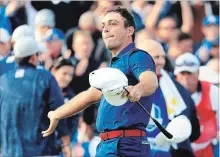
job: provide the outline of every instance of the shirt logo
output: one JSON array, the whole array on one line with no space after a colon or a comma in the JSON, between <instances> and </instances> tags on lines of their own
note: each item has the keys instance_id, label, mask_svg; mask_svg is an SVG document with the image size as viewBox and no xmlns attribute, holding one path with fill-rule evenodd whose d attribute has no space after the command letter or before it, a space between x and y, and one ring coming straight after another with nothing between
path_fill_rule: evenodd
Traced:
<instances>
[{"instance_id":1,"label":"shirt logo","mask_svg":"<svg viewBox=\"0 0 220 157\"><path fill-rule=\"evenodd\" d=\"M153 118L155 118L161 125L163 122L163 120L161 116L161 110L157 105L153 104L152 107L151 114ZM150 132L154 131L157 127L154 122L150 119L148 125L146 129L149 133Z\"/></svg>"},{"instance_id":2,"label":"shirt logo","mask_svg":"<svg viewBox=\"0 0 220 157\"><path fill-rule=\"evenodd\" d=\"M23 78L24 76L25 69L24 71L24 69L20 69L18 70L17 70L15 74L15 78Z\"/></svg>"}]
</instances>

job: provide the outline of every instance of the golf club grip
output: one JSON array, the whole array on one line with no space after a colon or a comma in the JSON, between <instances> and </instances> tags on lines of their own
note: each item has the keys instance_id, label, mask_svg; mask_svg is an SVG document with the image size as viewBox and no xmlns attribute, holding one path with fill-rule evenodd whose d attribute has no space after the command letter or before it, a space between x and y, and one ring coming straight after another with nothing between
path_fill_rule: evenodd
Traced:
<instances>
[{"instance_id":1,"label":"golf club grip","mask_svg":"<svg viewBox=\"0 0 220 157\"><path fill-rule=\"evenodd\" d=\"M151 116L151 118L154 122L156 125L160 130L168 139L172 139L173 135L168 132L158 121Z\"/></svg>"}]
</instances>

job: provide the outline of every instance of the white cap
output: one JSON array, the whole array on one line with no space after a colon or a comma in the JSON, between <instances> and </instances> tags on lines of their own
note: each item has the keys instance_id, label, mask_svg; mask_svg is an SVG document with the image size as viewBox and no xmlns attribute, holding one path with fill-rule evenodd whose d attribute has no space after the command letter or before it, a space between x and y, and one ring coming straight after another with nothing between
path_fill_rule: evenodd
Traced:
<instances>
[{"instance_id":1,"label":"white cap","mask_svg":"<svg viewBox=\"0 0 220 157\"><path fill-rule=\"evenodd\" d=\"M176 75L181 72L185 71L187 72L194 73L198 71L199 71L200 63L196 56L191 53L187 52L188 53L185 53L181 55L176 59L175 64L174 74Z\"/></svg>"},{"instance_id":2,"label":"white cap","mask_svg":"<svg viewBox=\"0 0 220 157\"><path fill-rule=\"evenodd\" d=\"M55 25L55 15L53 11L49 9L43 9L41 10L36 14L35 19L35 25L46 26L50 27L54 27Z\"/></svg>"},{"instance_id":3,"label":"white cap","mask_svg":"<svg viewBox=\"0 0 220 157\"><path fill-rule=\"evenodd\" d=\"M187 139L188 139L192 132L192 126L188 118L184 115L181 115L176 117L170 122L169 122L166 128L166 130L172 134L174 138L170 139L167 138L167 140L173 143L180 143L186 140ZM177 128L181 128L182 129L177 129Z\"/></svg>"},{"instance_id":4,"label":"white cap","mask_svg":"<svg viewBox=\"0 0 220 157\"><path fill-rule=\"evenodd\" d=\"M128 80L124 73L117 69L113 68L101 68L90 73L89 78L90 85L95 88L101 89L103 94L105 98L108 103L115 106L119 106L124 104L126 103L128 99L127 97L121 98L121 96L124 90L123 87L127 87L128 85Z\"/></svg>"},{"instance_id":5,"label":"white cap","mask_svg":"<svg viewBox=\"0 0 220 157\"><path fill-rule=\"evenodd\" d=\"M32 37L26 36L22 36L24 37L20 37L16 42L14 46L14 54L15 58L23 58L28 56L32 56L33 54L37 53L39 49L38 50L38 45L34 38Z\"/></svg>"},{"instance_id":6,"label":"white cap","mask_svg":"<svg viewBox=\"0 0 220 157\"><path fill-rule=\"evenodd\" d=\"M14 42L14 43L21 37L26 36L30 36L34 38L34 33L31 27L27 25L22 25L18 27L14 30L14 31L12 35L12 42Z\"/></svg>"},{"instance_id":7,"label":"white cap","mask_svg":"<svg viewBox=\"0 0 220 157\"><path fill-rule=\"evenodd\" d=\"M0 28L0 42L5 43L9 42L10 38L10 36L7 30L3 28Z\"/></svg>"}]
</instances>

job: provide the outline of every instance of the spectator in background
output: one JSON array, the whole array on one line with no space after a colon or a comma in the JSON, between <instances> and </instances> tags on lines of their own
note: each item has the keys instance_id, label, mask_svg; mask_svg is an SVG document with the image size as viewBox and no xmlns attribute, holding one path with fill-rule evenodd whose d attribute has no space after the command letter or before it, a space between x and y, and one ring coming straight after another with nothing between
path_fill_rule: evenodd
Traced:
<instances>
[{"instance_id":1,"label":"spectator in background","mask_svg":"<svg viewBox=\"0 0 220 157\"><path fill-rule=\"evenodd\" d=\"M28 25L20 25L20 26L16 28L13 32L11 41L13 45L14 45L17 40L21 37L26 36L30 36L34 38L34 33L32 28Z\"/></svg>"},{"instance_id":2,"label":"spectator in background","mask_svg":"<svg viewBox=\"0 0 220 157\"><path fill-rule=\"evenodd\" d=\"M15 43L14 50L15 59L18 66L13 70L1 76L0 81L0 88L1 126L1 154L3 156L14 156L12 157L28 156L60 155L56 151L55 145L56 137L54 133L49 137L43 138L41 134L41 130L47 128L50 120L46 117L49 110L54 110L63 104L63 98L59 88L55 79L50 72L43 70L36 69L38 61L37 52L38 54L38 45L34 38L26 36L27 37L22 37ZM66 157L70 157L71 153L69 145L70 143L66 124L65 120L59 123L59 127L57 129L58 137L61 138L62 150L65 156Z\"/></svg>"},{"instance_id":3,"label":"spectator in background","mask_svg":"<svg viewBox=\"0 0 220 157\"><path fill-rule=\"evenodd\" d=\"M64 103L68 102L71 99L75 96L75 93L69 85L70 81L71 82L75 72L75 66L69 59L65 59L62 57L61 57L57 60L56 60L51 68L51 71L57 81L58 85L60 88L62 92L64 99ZM74 116L67 118L67 125L70 132L69 131L70 140L72 141L74 136L77 131L79 119L79 114L74 115Z\"/></svg>"},{"instance_id":4,"label":"spectator in background","mask_svg":"<svg viewBox=\"0 0 220 157\"><path fill-rule=\"evenodd\" d=\"M76 31L73 37L73 42L72 47L75 53L70 59L74 62L76 63L76 68L75 75L71 83L71 86L76 93L77 94L88 89L90 87L89 80L89 74L100 67L101 63L100 61L95 61L91 56L92 52L94 48L94 43L90 33L85 31ZM92 125L95 119L95 105L92 105L86 109L83 113L83 119L88 125Z\"/></svg>"},{"instance_id":5,"label":"spectator in background","mask_svg":"<svg viewBox=\"0 0 220 157\"><path fill-rule=\"evenodd\" d=\"M47 50L48 51L40 56L41 59L44 63L46 69L48 69L52 66L54 61L58 59L60 57L65 55L66 51L67 51L66 46L64 42L64 34L61 30L54 28L55 29L48 30L45 34L43 39L42 40L42 41L46 47Z\"/></svg>"},{"instance_id":6,"label":"spectator in background","mask_svg":"<svg viewBox=\"0 0 220 157\"><path fill-rule=\"evenodd\" d=\"M180 30L185 33L190 33L193 25L193 18L192 11L188 2L186 1L180 1L182 13L182 24L179 28L178 25L178 19L175 18L175 15L169 14L168 13L171 6L171 1L157 1L153 7L146 20L146 28L150 31L155 33L156 39L160 41L164 48L166 53L167 53L168 48L170 43L174 38L177 32L177 30ZM163 6L164 8L166 10L163 10Z\"/></svg>"},{"instance_id":7,"label":"spectator in background","mask_svg":"<svg viewBox=\"0 0 220 157\"><path fill-rule=\"evenodd\" d=\"M152 5L147 2L149 1L145 1L137 0L138 1L133 1L131 4L131 11L134 17L135 22L136 26L136 32L137 32L145 28L144 22L145 24L145 18L146 20L147 16L151 10L152 9Z\"/></svg>"},{"instance_id":8,"label":"spectator in background","mask_svg":"<svg viewBox=\"0 0 220 157\"><path fill-rule=\"evenodd\" d=\"M205 36L205 38L201 44L200 48L197 50L196 55L199 57L201 64L204 64L208 62L208 61L211 57L215 57L218 58L219 56L219 52L218 54L219 48L219 16L209 15L210 16L206 16L203 21L203 28L202 30Z\"/></svg>"},{"instance_id":9,"label":"spectator in background","mask_svg":"<svg viewBox=\"0 0 220 157\"><path fill-rule=\"evenodd\" d=\"M34 20L37 11L35 10L31 4L30 0L18 1L20 0L11 0L13 1L8 1L8 3L6 7L6 14L9 18L12 24L12 30L15 30L18 26L22 25L27 24L33 29L34 29L34 23L33 18Z\"/></svg>"},{"instance_id":10,"label":"spectator in background","mask_svg":"<svg viewBox=\"0 0 220 157\"><path fill-rule=\"evenodd\" d=\"M78 93L82 91L87 90L90 86L88 78L89 78L89 73L99 68L100 64L100 62L94 61L94 59L90 57L94 48L94 43L90 33L85 31L78 31L74 34L73 38L73 42L72 47L75 53L73 57L69 58L72 60L76 62L76 66L75 77L74 77L72 82L71 85L75 92Z\"/></svg>"},{"instance_id":11,"label":"spectator in background","mask_svg":"<svg viewBox=\"0 0 220 157\"><path fill-rule=\"evenodd\" d=\"M35 17L35 37L37 41L37 42L41 42L41 41L44 37L45 36L47 31L53 29L55 26L55 16L54 12L48 9L43 9L38 12L37 13Z\"/></svg>"},{"instance_id":12,"label":"spectator in background","mask_svg":"<svg viewBox=\"0 0 220 157\"><path fill-rule=\"evenodd\" d=\"M30 26L26 25L22 25L18 27L14 30L14 31L11 38L11 44L12 50L14 45L18 39L24 36L29 36L34 38L34 33ZM16 64L14 58L13 54L13 50L11 51L10 51L6 57L0 61L0 76L5 73L9 71L14 69ZM41 51L40 49L39 51Z\"/></svg>"},{"instance_id":13,"label":"spectator in background","mask_svg":"<svg viewBox=\"0 0 220 157\"><path fill-rule=\"evenodd\" d=\"M11 45L10 42L10 38L11 38L7 30L3 28L0 28L0 60L1 60L8 56L9 54L10 49Z\"/></svg>"},{"instance_id":14,"label":"spectator in background","mask_svg":"<svg viewBox=\"0 0 220 157\"><path fill-rule=\"evenodd\" d=\"M158 119L162 124L165 128L170 122L171 124L175 116L183 115L189 119L192 126L192 131L191 135L182 142L178 144L178 148L176 150L172 148L169 142L164 142L162 146L160 145L155 145L155 142L159 140L163 141L159 134L161 134L159 130L151 120L146 129L148 133L148 138L151 143L152 151L151 155L154 157L186 157L184 156L190 157L194 157L194 155L191 147L190 142L194 141L199 138L200 133L199 126L199 122L197 118L196 111L193 100L191 98L190 93L172 78L168 74L165 70L163 70L165 63L165 53L162 46L157 42L153 40L145 40L140 43L137 43L137 47L143 49L151 55L154 60L156 67L156 73L158 77L159 81L159 86L155 93L155 98L152 109L151 114L154 118ZM188 129L181 126L181 123L180 126L175 126L181 130ZM170 143L175 143L174 141Z\"/></svg>"},{"instance_id":15,"label":"spectator in background","mask_svg":"<svg viewBox=\"0 0 220 157\"><path fill-rule=\"evenodd\" d=\"M110 9L117 5L122 5L122 2L120 1L114 1L102 0L98 0L96 1L95 1L91 7L91 10L94 12L96 20L97 28L100 32L102 30L101 23L102 19L109 9Z\"/></svg>"},{"instance_id":16,"label":"spectator in background","mask_svg":"<svg viewBox=\"0 0 220 157\"><path fill-rule=\"evenodd\" d=\"M88 31L91 33L94 43L94 49L91 55L95 60L99 62L100 61L104 63L107 62L109 62L110 55L107 51L102 38L101 36L101 32L97 29L96 25L95 16L93 11L87 11L80 16L79 20L78 27L71 28L66 34L65 36L68 48L71 49L73 41L72 41L74 34L77 30ZM74 55L74 51L73 50L71 55Z\"/></svg>"},{"instance_id":17,"label":"spectator in background","mask_svg":"<svg viewBox=\"0 0 220 157\"><path fill-rule=\"evenodd\" d=\"M72 80L73 77L75 72L75 66L69 59L65 59L62 57L59 58L59 59L55 61L51 68L51 71L57 81L60 88L62 92L64 99L65 104L67 102L75 96L75 93L69 85ZM79 117L80 116L76 115L72 117L67 119L68 129L69 127L70 133L70 137L72 138L77 130Z\"/></svg>"},{"instance_id":18,"label":"spectator in background","mask_svg":"<svg viewBox=\"0 0 220 157\"><path fill-rule=\"evenodd\" d=\"M171 59L173 62L174 63L177 57L184 53L188 52L193 53L193 43L192 36L189 34L181 32L179 32L173 41L172 40L168 49L168 54Z\"/></svg>"},{"instance_id":19,"label":"spectator in background","mask_svg":"<svg viewBox=\"0 0 220 157\"><path fill-rule=\"evenodd\" d=\"M175 69L174 73L177 81L190 91L192 99L196 105L197 115L200 122L200 128L201 134L199 138L200 139L198 139L192 143L192 147L195 153L196 157L214 157L213 151L212 148L212 140L216 138L217 136L218 129L217 128L217 120L216 118L219 113L218 108L219 91L218 87L215 86L207 82L201 81L199 81L199 70L200 64L198 59L193 54L189 53L185 53L177 58L175 63L176 63Z\"/></svg>"},{"instance_id":20,"label":"spectator in background","mask_svg":"<svg viewBox=\"0 0 220 157\"><path fill-rule=\"evenodd\" d=\"M74 157L87 157L91 156L92 157L96 155L96 149L101 140L99 136L95 136L95 135L92 129L88 128L92 126L88 126L83 119L83 117L81 116L79 121L79 125L77 133L76 133L74 138L72 142L73 150L72 148L72 153Z\"/></svg>"},{"instance_id":21,"label":"spectator in background","mask_svg":"<svg viewBox=\"0 0 220 157\"><path fill-rule=\"evenodd\" d=\"M31 5L37 10L39 11L43 9L49 9L54 12L55 16L56 15L55 19L56 23L55 21L56 28L57 28L61 29L64 33L71 28L76 27L78 23L78 20L81 14L90 9L91 4L92 6L93 1L80 1L62 0L52 0L48 1L31 1Z\"/></svg>"}]
</instances>

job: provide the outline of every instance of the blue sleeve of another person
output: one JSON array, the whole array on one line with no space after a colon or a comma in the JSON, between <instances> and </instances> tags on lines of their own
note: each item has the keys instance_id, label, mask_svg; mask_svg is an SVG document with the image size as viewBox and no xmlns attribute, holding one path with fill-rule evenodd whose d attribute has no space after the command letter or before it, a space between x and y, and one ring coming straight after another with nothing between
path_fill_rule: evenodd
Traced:
<instances>
[{"instance_id":1,"label":"blue sleeve of another person","mask_svg":"<svg viewBox=\"0 0 220 157\"><path fill-rule=\"evenodd\" d=\"M139 79L139 77L142 72L146 71L150 71L154 72L156 71L155 68L155 64L152 57L147 53L142 51L139 51L135 52L130 55L129 62L129 67L134 76L135 76L138 81Z\"/></svg>"},{"instance_id":2,"label":"blue sleeve of another person","mask_svg":"<svg viewBox=\"0 0 220 157\"><path fill-rule=\"evenodd\" d=\"M48 102L50 110L54 110L58 108L59 107L64 104L64 100L60 89L57 82L53 76L52 76L50 80L50 82ZM61 119L63 120L60 120L58 124L56 129L58 133L58 138L69 134L68 128L67 126L66 119Z\"/></svg>"}]
</instances>

